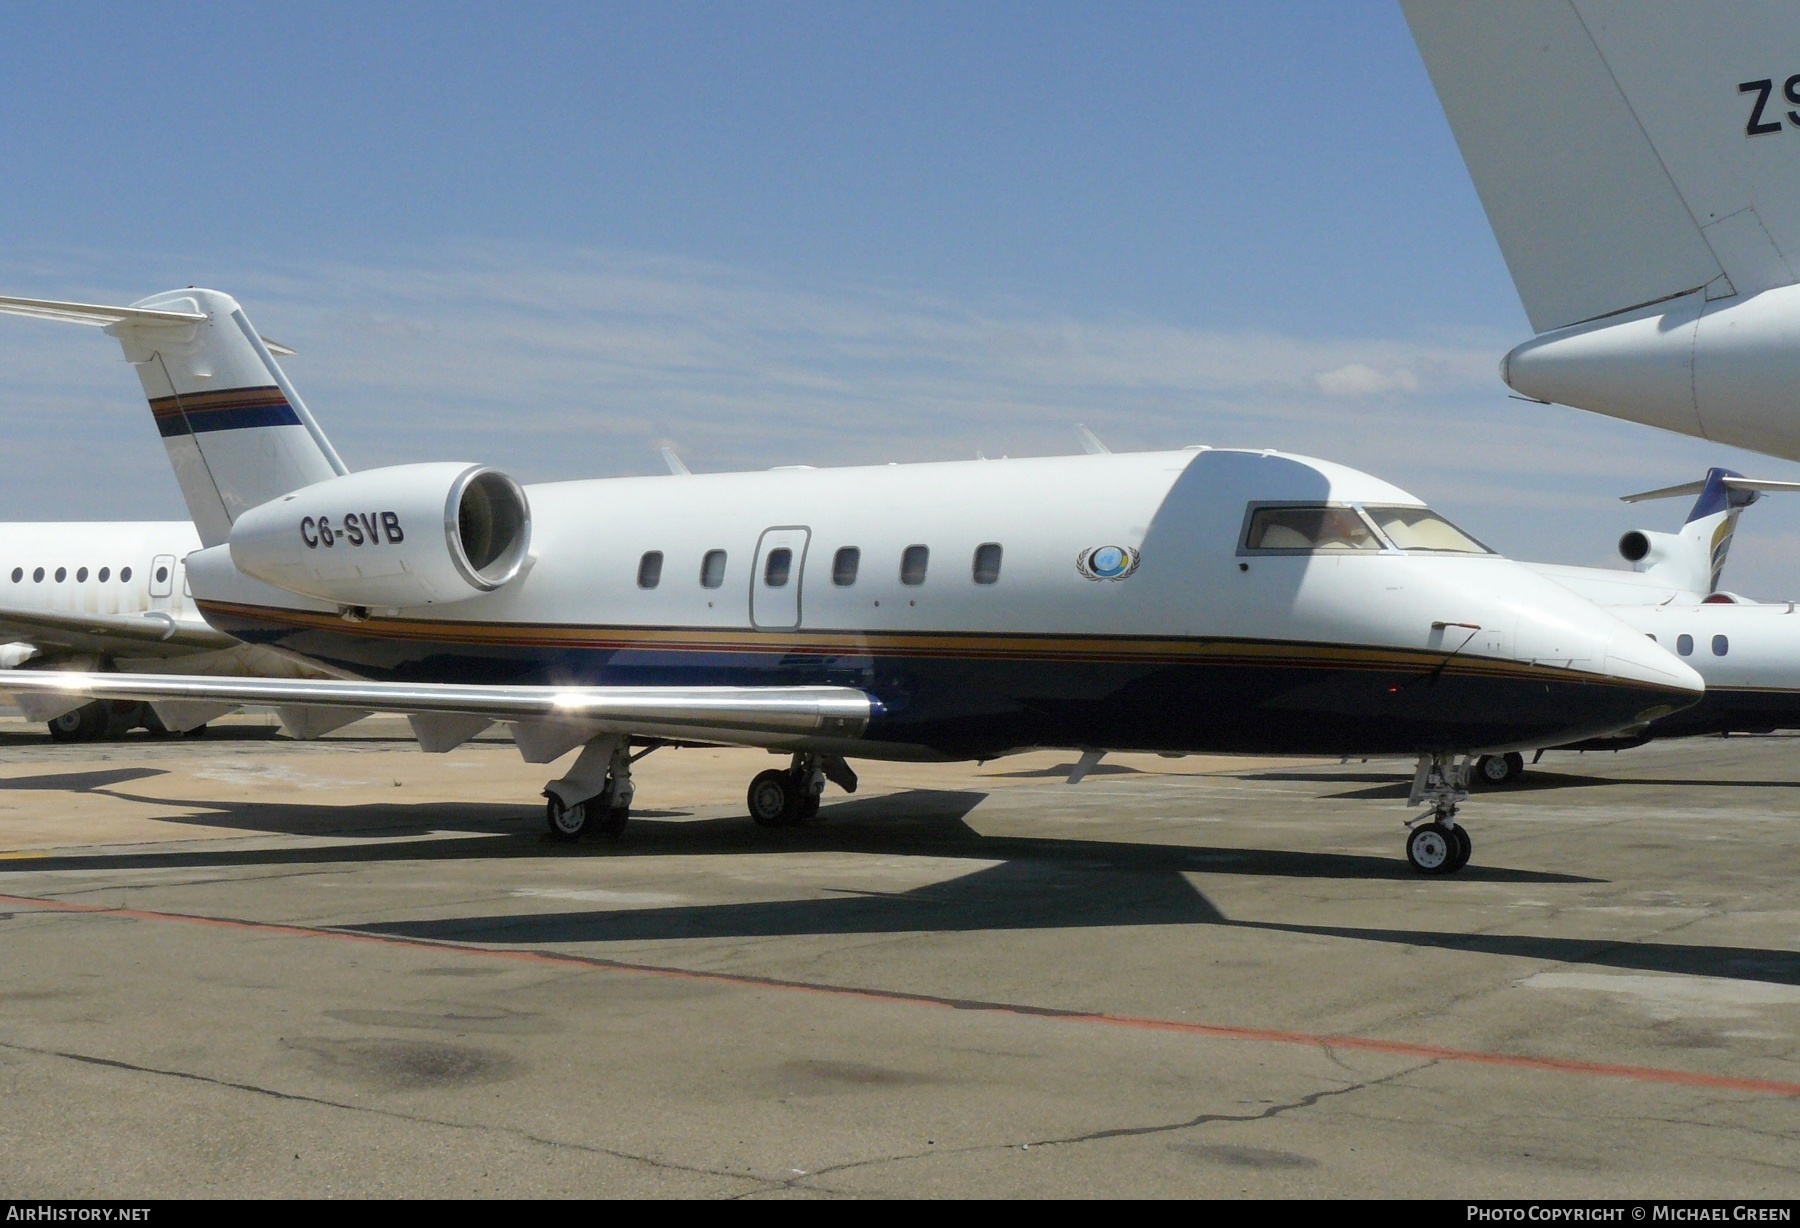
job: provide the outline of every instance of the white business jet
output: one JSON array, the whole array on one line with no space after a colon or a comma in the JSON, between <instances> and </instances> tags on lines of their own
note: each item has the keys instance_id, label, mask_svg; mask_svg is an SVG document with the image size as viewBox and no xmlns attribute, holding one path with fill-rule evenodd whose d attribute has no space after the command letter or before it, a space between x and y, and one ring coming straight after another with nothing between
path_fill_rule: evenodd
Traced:
<instances>
[{"instance_id":1,"label":"white business jet","mask_svg":"<svg viewBox=\"0 0 1800 1228\"><path fill-rule=\"evenodd\" d=\"M1537 337L1515 348L1502 362L1502 379L1522 395L1794 459L1800 457L1800 131L1800 27L1791 4L1773 0L1679 4L1616 0L1520 0L1498 5L1449 0L1401 0L1405 13Z\"/></svg>"},{"instance_id":2,"label":"white business jet","mask_svg":"<svg viewBox=\"0 0 1800 1228\"><path fill-rule=\"evenodd\" d=\"M984 759L1035 746L1080 749L1079 775L1107 750L1419 755L1408 857L1423 872L1459 870L1471 848L1457 815L1468 752L1548 745L1642 723L1700 698L1699 675L1639 633L1561 586L1494 554L1400 489L1340 465L1272 452L1210 450L577 481L524 487L494 468L456 461L349 472L233 298L189 288L118 308L0 299L0 310L103 319L138 372L203 546L186 560L196 604L213 627L350 677L329 681L135 675L4 675L0 691L169 702L308 706L344 721L376 709L408 714L423 750L442 753L502 721L530 763L581 753L546 790L548 827L559 838L622 829L633 794L632 759L658 746L698 742L766 747L792 758L752 780L747 803L756 822L779 826L811 819L826 781L855 786L846 757L910 760Z\"/></svg>"},{"instance_id":3,"label":"white business jet","mask_svg":"<svg viewBox=\"0 0 1800 1228\"><path fill-rule=\"evenodd\" d=\"M1624 496L1627 503L1692 495L1698 496L1679 533L1633 530L1622 535L1617 548L1631 571L1530 563L1531 568L1597 603L1687 660L1706 681L1707 692L1701 702L1646 724L1560 749L1624 749L1662 738L1800 728L1800 617L1794 602L1758 602L1719 586L1739 515L1766 491L1800 491L1800 482L1748 478L1723 468L1712 468L1702 480ZM1473 778L1484 786L1514 783L1524 774L1523 755L1513 752L1480 757Z\"/></svg>"}]
</instances>

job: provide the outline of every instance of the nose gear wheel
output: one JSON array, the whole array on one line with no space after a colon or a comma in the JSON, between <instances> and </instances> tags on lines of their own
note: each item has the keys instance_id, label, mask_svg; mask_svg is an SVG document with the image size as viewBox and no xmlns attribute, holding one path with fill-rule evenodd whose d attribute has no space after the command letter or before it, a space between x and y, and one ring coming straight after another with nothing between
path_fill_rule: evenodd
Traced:
<instances>
[{"instance_id":1,"label":"nose gear wheel","mask_svg":"<svg viewBox=\"0 0 1800 1228\"><path fill-rule=\"evenodd\" d=\"M1406 844L1407 861L1418 872L1428 874L1455 874L1466 866L1472 853L1472 842L1466 830L1456 819L1460 804L1467 799L1471 765L1467 760L1459 764L1451 754L1439 752L1421 755L1409 799L1409 805L1427 804L1430 808L1428 815L1410 821Z\"/></svg>"}]
</instances>

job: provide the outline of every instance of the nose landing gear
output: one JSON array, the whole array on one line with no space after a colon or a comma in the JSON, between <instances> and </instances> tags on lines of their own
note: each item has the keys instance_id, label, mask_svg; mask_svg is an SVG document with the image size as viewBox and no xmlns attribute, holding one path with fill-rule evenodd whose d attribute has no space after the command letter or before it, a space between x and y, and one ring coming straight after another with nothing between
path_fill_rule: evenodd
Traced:
<instances>
[{"instance_id":1,"label":"nose landing gear","mask_svg":"<svg viewBox=\"0 0 1800 1228\"><path fill-rule=\"evenodd\" d=\"M1421 755L1408 804L1412 806L1428 803L1430 810L1407 821L1406 853L1409 864L1418 872L1428 874L1446 874L1458 872L1468 863L1472 853L1472 842L1467 830L1455 820L1460 804L1467 799L1470 768L1468 761L1457 763L1453 755L1439 752Z\"/></svg>"}]
</instances>

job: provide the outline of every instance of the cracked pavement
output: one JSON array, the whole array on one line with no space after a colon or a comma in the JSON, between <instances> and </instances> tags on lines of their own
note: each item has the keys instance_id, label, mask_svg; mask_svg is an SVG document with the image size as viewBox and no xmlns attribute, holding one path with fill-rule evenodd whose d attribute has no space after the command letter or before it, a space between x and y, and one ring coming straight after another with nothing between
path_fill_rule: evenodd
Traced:
<instances>
[{"instance_id":1,"label":"cracked pavement","mask_svg":"<svg viewBox=\"0 0 1800 1228\"><path fill-rule=\"evenodd\" d=\"M547 775L497 741L426 757L380 720L297 745L245 717L206 740L53 747L21 723L0 721L0 1186L5 1197L673 1195L708 1197L1140 1195L1792 1197L1800 1193L1800 827L1800 767L1791 738L1702 739L1605 756L1550 755L1522 788L1476 796L1465 812L1477 851L1461 877L1417 879L1399 852L1406 764L1115 757L1073 788L1050 753L970 766L871 765L855 798L830 792L820 827L762 833L741 816L741 791L768 756L739 751L660 752L640 765L637 818L618 843L549 844L535 797Z\"/></svg>"}]
</instances>

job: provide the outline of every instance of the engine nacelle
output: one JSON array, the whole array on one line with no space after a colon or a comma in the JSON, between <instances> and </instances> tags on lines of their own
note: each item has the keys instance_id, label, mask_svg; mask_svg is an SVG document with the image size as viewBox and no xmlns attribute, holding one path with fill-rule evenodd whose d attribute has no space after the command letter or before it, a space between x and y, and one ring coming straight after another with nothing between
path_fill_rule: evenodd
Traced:
<instances>
[{"instance_id":1,"label":"engine nacelle","mask_svg":"<svg viewBox=\"0 0 1800 1228\"><path fill-rule=\"evenodd\" d=\"M529 550L530 512L524 492L512 478L488 467L458 463L424 463L357 472L311 485L248 510L234 522L228 543L232 562L238 571L290 591L347 606L405 607L459 601L501 588L519 574Z\"/></svg>"},{"instance_id":2,"label":"engine nacelle","mask_svg":"<svg viewBox=\"0 0 1800 1228\"><path fill-rule=\"evenodd\" d=\"M1624 314L1547 333L1514 348L1501 363L1504 382L1523 395L1792 459L1800 459L1800 395L1800 285L1785 285L1759 293L1709 300L1701 291Z\"/></svg>"},{"instance_id":3,"label":"engine nacelle","mask_svg":"<svg viewBox=\"0 0 1800 1228\"><path fill-rule=\"evenodd\" d=\"M1635 570L1644 572L1658 563L1677 556L1682 545L1682 539L1677 535L1647 530L1633 530L1627 532L1619 539L1618 548L1621 557L1634 565Z\"/></svg>"}]
</instances>

